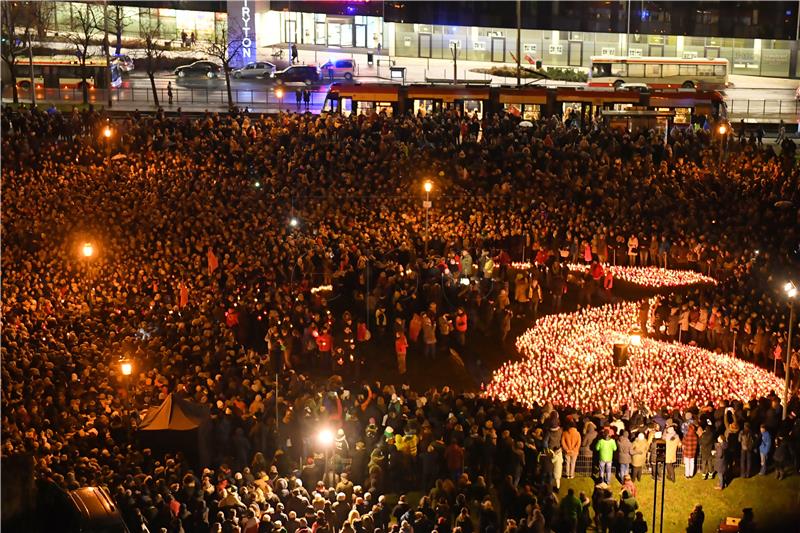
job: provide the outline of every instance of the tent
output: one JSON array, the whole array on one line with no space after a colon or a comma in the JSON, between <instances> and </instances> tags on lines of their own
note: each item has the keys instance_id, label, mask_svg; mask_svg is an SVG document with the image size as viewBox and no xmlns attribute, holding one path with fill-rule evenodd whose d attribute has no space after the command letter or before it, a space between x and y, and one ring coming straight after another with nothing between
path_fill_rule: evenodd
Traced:
<instances>
[{"instance_id":1,"label":"tent","mask_svg":"<svg viewBox=\"0 0 800 533\"><path fill-rule=\"evenodd\" d=\"M210 419L208 409L201 405L196 404L174 394L170 393L161 405L150 408L145 414L139 426L139 432L140 442L143 447L151 447L156 454L182 452L193 464L206 464L210 454L208 449L210 426Z\"/></svg>"},{"instance_id":2,"label":"tent","mask_svg":"<svg viewBox=\"0 0 800 533\"><path fill-rule=\"evenodd\" d=\"M138 428L142 431L159 431L163 430L174 431L187 431L199 428L208 417L208 413L205 408L170 393L160 406L149 408Z\"/></svg>"}]
</instances>

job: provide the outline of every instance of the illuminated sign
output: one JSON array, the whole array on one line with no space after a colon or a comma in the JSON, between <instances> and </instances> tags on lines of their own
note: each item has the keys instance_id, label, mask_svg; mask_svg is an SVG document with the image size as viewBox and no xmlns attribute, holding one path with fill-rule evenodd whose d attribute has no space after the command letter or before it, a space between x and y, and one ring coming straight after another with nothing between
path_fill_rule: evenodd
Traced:
<instances>
[{"instance_id":1,"label":"illuminated sign","mask_svg":"<svg viewBox=\"0 0 800 533\"><path fill-rule=\"evenodd\" d=\"M253 8L254 0L229 0L227 3L229 52L231 56L231 67L240 67L256 60L256 40L254 20L255 11Z\"/></svg>"}]
</instances>

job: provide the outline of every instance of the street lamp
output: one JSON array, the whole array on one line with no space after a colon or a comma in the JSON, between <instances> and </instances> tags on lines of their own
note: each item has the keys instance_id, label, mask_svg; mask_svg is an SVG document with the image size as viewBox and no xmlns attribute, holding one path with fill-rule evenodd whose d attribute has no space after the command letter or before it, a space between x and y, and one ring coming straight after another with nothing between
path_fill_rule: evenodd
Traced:
<instances>
[{"instance_id":1,"label":"street lamp","mask_svg":"<svg viewBox=\"0 0 800 533\"><path fill-rule=\"evenodd\" d=\"M784 285L784 290L789 300L790 310L790 314L787 345L787 353L785 365L785 383L784 396L783 419L786 420L788 409L788 402L792 353L792 334L794 318L794 302L798 292L796 285L790 281Z\"/></svg>"},{"instance_id":2,"label":"street lamp","mask_svg":"<svg viewBox=\"0 0 800 533\"><path fill-rule=\"evenodd\" d=\"M429 195L433 188L433 182L430 180L426 180L423 185L426 196L423 206L425 210L425 229L424 252L425 258L427 259L428 252L429 230L429 209L431 208L431 204Z\"/></svg>"},{"instance_id":3,"label":"street lamp","mask_svg":"<svg viewBox=\"0 0 800 533\"><path fill-rule=\"evenodd\" d=\"M131 360L126 357L121 357L119 360L119 365L121 373L125 382L127 398L129 408L131 404L131 389L130 385L131 381L131 376L133 372L133 364Z\"/></svg>"},{"instance_id":4,"label":"street lamp","mask_svg":"<svg viewBox=\"0 0 800 533\"><path fill-rule=\"evenodd\" d=\"M90 242L85 242L82 248L82 252L83 256L87 258L91 258L94 254L94 248L92 243Z\"/></svg>"},{"instance_id":5,"label":"street lamp","mask_svg":"<svg viewBox=\"0 0 800 533\"><path fill-rule=\"evenodd\" d=\"M279 111L283 110L282 109L282 101L284 96L284 92L282 88L276 88L274 92L279 101Z\"/></svg>"},{"instance_id":6,"label":"street lamp","mask_svg":"<svg viewBox=\"0 0 800 533\"><path fill-rule=\"evenodd\" d=\"M330 451L335 441L335 436L332 430L328 428L322 428L317 435L317 443L323 448L325 463L323 478L323 482L327 483L330 472ZM333 484L333 480L331 479L331 485Z\"/></svg>"},{"instance_id":7,"label":"street lamp","mask_svg":"<svg viewBox=\"0 0 800 533\"><path fill-rule=\"evenodd\" d=\"M718 131L720 138L720 150L719 163L722 164L725 147L725 137L728 132L728 128L727 124L723 123L719 125L717 132Z\"/></svg>"},{"instance_id":8,"label":"street lamp","mask_svg":"<svg viewBox=\"0 0 800 533\"><path fill-rule=\"evenodd\" d=\"M120 359L120 366L121 372L124 376L128 377L132 374L133 366L131 361L127 359Z\"/></svg>"},{"instance_id":9,"label":"street lamp","mask_svg":"<svg viewBox=\"0 0 800 533\"><path fill-rule=\"evenodd\" d=\"M299 223L297 218L293 217L292 217L289 222L290 226L294 228L298 226Z\"/></svg>"},{"instance_id":10,"label":"street lamp","mask_svg":"<svg viewBox=\"0 0 800 533\"><path fill-rule=\"evenodd\" d=\"M642 333L638 326L636 326L630 330L628 335L629 337L629 345L631 346L640 347L642 339Z\"/></svg>"},{"instance_id":11,"label":"street lamp","mask_svg":"<svg viewBox=\"0 0 800 533\"><path fill-rule=\"evenodd\" d=\"M102 134L105 139L106 147L106 165L110 165L111 145L111 140L113 132L110 126L106 125L103 129Z\"/></svg>"}]
</instances>

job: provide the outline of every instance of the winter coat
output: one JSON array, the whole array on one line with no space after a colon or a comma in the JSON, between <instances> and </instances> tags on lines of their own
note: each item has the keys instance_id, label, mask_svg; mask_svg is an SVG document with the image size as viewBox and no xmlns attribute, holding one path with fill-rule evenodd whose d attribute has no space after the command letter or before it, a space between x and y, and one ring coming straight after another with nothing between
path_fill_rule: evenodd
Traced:
<instances>
[{"instance_id":1,"label":"winter coat","mask_svg":"<svg viewBox=\"0 0 800 533\"><path fill-rule=\"evenodd\" d=\"M631 466L640 468L644 466L646 462L646 457L649 446L647 439L637 439L633 443L631 447Z\"/></svg>"},{"instance_id":2,"label":"winter coat","mask_svg":"<svg viewBox=\"0 0 800 533\"><path fill-rule=\"evenodd\" d=\"M696 456L699 443L695 427L696 426L690 425L687 430L682 442L683 454L684 458L692 459Z\"/></svg>"},{"instance_id":3,"label":"winter coat","mask_svg":"<svg viewBox=\"0 0 800 533\"><path fill-rule=\"evenodd\" d=\"M761 432L761 441L759 445L758 450L761 455L766 455L770 452L772 445L772 437L768 431Z\"/></svg>"},{"instance_id":4,"label":"winter coat","mask_svg":"<svg viewBox=\"0 0 800 533\"><path fill-rule=\"evenodd\" d=\"M721 476L725 473L727 465L726 461L725 454L727 447L727 442L716 442L714 449L714 465L716 473Z\"/></svg>"},{"instance_id":5,"label":"winter coat","mask_svg":"<svg viewBox=\"0 0 800 533\"><path fill-rule=\"evenodd\" d=\"M617 445L618 447L618 460L620 464L630 464L632 459L631 453L632 451L632 444L628 438L624 436L619 438Z\"/></svg>"},{"instance_id":6,"label":"winter coat","mask_svg":"<svg viewBox=\"0 0 800 533\"><path fill-rule=\"evenodd\" d=\"M577 456L581 446L581 436L576 427L572 427L562 433L561 444L565 454L571 456Z\"/></svg>"}]
</instances>

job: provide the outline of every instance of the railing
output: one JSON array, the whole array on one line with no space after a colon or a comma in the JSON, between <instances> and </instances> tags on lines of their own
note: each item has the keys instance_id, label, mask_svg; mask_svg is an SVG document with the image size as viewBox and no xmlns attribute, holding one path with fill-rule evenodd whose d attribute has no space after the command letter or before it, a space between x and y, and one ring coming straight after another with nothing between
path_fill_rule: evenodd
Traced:
<instances>
[{"instance_id":1,"label":"railing","mask_svg":"<svg viewBox=\"0 0 800 533\"><path fill-rule=\"evenodd\" d=\"M306 109L303 101L298 108L296 100L296 90L298 86L286 85L284 86L268 86L256 89L238 89L232 86L231 93L233 106L269 111ZM753 119L784 120L794 122L800 121L800 100L755 100L733 99L727 101L729 118L733 120L744 119ZM170 104L167 87L157 87L159 105L166 109L181 108L195 108L206 106L217 108L226 108L228 104L226 87L224 85L214 88L200 88L172 87L173 98ZM124 109L131 107L151 108L155 106L152 89L148 87L120 87L112 89L112 105L119 104ZM69 103L80 104L83 100L82 90L75 88L55 88L51 89L38 89L36 93L37 101L44 103ZM318 110L324 103L326 94L325 88L313 87L310 93L309 109ZM104 105L107 100L106 90L92 89L89 93L89 104ZM19 102L30 103L30 90L19 89ZM10 101L12 95L10 87L6 87L3 92L4 103ZM474 77L474 81L485 80L479 75Z\"/></svg>"},{"instance_id":2,"label":"railing","mask_svg":"<svg viewBox=\"0 0 800 533\"><path fill-rule=\"evenodd\" d=\"M295 85L281 87L266 87L262 89L231 89L232 106L269 111L290 110L306 110L306 105L302 97L298 106ZM172 89L172 100L166 87L157 87L158 105L168 110L173 110L179 107L195 109L205 107L219 109L228 107L228 93L224 86L216 89L176 87ZM111 90L112 107L117 106L122 109L128 109L133 107L150 108L156 106L152 89L143 87L131 88L118 87ZM83 104L83 91L78 88L50 88L36 90L36 103ZM308 109L317 110L323 106L327 92L312 87L309 91L309 100ZM108 96L106 90L94 89L89 91L88 103L99 106L106 105ZM18 94L20 103L30 103L30 91L20 89ZM7 103L13 98L10 88L3 90L3 101Z\"/></svg>"}]
</instances>

